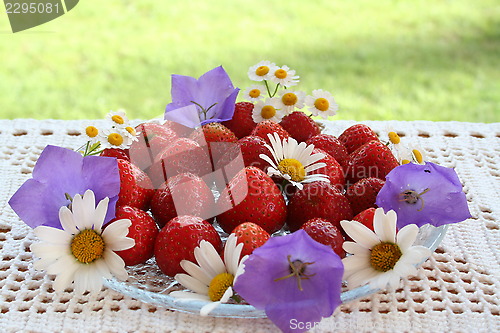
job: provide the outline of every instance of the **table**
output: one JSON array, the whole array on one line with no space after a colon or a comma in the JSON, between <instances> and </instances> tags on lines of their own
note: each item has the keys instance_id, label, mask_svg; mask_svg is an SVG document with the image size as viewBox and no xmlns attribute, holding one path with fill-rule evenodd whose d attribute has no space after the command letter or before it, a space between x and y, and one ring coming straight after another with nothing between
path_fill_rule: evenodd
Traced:
<instances>
[{"instance_id":1,"label":"table","mask_svg":"<svg viewBox=\"0 0 500 333\"><path fill-rule=\"evenodd\" d=\"M386 133L388 128L394 129L407 141L419 146L427 154L427 160L449 167L454 167L462 181L473 217L463 223L452 225L442 243L428 261L418 271L418 275L404 279L396 290L389 290L343 305L336 310L333 316L322 321L314 332L399 332L403 331L434 332L500 332L500 166L500 124L416 121L412 122L390 121L364 121L379 134ZM80 133L89 121L36 120L18 119L14 120L0 120L0 157L1 179L0 246L1 250L0 273L0 327L3 332L31 331L42 332L64 331L75 332L83 331L130 332L266 332L278 330L268 319L235 319L204 317L176 312L143 303L105 288L97 295L75 296L71 288L57 295L52 288L52 278L41 272L34 270L29 246L35 239L32 230L23 224L7 204L8 199L25 180L31 177L31 171L40 153L48 143L74 149L83 143ZM336 135L355 122L350 121L324 122L327 132Z\"/></svg>"}]
</instances>

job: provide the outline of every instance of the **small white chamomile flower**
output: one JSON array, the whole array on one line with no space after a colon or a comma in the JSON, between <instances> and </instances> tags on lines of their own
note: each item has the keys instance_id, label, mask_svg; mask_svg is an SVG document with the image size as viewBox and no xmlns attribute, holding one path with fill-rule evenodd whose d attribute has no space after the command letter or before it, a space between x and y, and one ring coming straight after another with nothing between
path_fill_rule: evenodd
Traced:
<instances>
[{"instance_id":1,"label":"small white chamomile flower","mask_svg":"<svg viewBox=\"0 0 500 333\"><path fill-rule=\"evenodd\" d=\"M259 123L263 121L268 120L279 123L285 114L279 109L279 103L277 98L268 98L265 100L260 100L256 103L252 112L252 118L255 123Z\"/></svg>"},{"instance_id":2,"label":"small white chamomile flower","mask_svg":"<svg viewBox=\"0 0 500 333\"><path fill-rule=\"evenodd\" d=\"M265 86L261 85L252 85L245 90L243 97L246 100L254 102L264 98L265 96L266 90Z\"/></svg>"},{"instance_id":3,"label":"small white chamomile flower","mask_svg":"<svg viewBox=\"0 0 500 333\"><path fill-rule=\"evenodd\" d=\"M248 72L248 76L251 80L256 81L260 81L269 80L270 77L278 67L273 63L270 63L272 62L265 60L267 61L262 61L255 65L250 67Z\"/></svg>"},{"instance_id":4,"label":"small white chamomile flower","mask_svg":"<svg viewBox=\"0 0 500 333\"><path fill-rule=\"evenodd\" d=\"M286 66L278 67L271 73L270 78L271 81L285 87L289 87L294 86L299 82L299 76L295 76L295 70L291 70L288 66L284 65Z\"/></svg>"},{"instance_id":5,"label":"small white chamomile flower","mask_svg":"<svg viewBox=\"0 0 500 333\"><path fill-rule=\"evenodd\" d=\"M128 126L129 121L124 110L121 109L117 111L111 111L105 116L106 120L110 121L115 126L119 126L124 127Z\"/></svg>"},{"instance_id":6,"label":"small white chamomile flower","mask_svg":"<svg viewBox=\"0 0 500 333\"><path fill-rule=\"evenodd\" d=\"M328 92L321 89L316 89L318 90L313 90L312 95L308 95L305 99L305 103L311 113L315 116L319 116L326 120L330 116L334 116L338 110L338 106L335 101L332 95Z\"/></svg>"},{"instance_id":7,"label":"small white chamomile flower","mask_svg":"<svg viewBox=\"0 0 500 333\"><path fill-rule=\"evenodd\" d=\"M284 90L279 93L279 106L282 111L286 114L290 114L296 109L300 109L304 107L305 93L301 91Z\"/></svg>"}]
</instances>

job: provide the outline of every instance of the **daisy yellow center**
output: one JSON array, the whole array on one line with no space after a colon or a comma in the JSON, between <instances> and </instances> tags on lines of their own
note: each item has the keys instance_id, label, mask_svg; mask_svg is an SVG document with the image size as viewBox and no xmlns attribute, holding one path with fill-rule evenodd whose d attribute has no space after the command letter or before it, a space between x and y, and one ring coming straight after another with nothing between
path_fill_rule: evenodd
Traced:
<instances>
[{"instance_id":1,"label":"daisy yellow center","mask_svg":"<svg viewBox=\"0 0 500 333\"><path fill-rule=\"evenodd\" d=\"M287 93L282 96L282 100L283 104L289 106L294 105L297 103L298 99L296 95L297 94L291 93Z\"/></svg>"},{"instance_id":2,"label":"daisy yellow center","mask_svg":"<svg viewBox=\"0 0 500 333\"><path fill-rule=\"evenodd\" d=\"M85 229L75 236L74 237L71 243L71 252L79 262L87 264L99 259L103 256L105 245L103 238L96 231L89 229Z\"/></svg>"},{"instance_id":3,"label":"daisy yellow center","mask_svg":"<svg viewBox=\"0 0 500 333\"><path fill-rule=\"evenodd\" d=\"M118 124L124 124L124 120L123 117L122 117L118 115L115 115L111 117L112 121L113 121Z\"/></svg>"},{"instance_id":4,"label":"daisy yellow center","mask_svg":"<svg viewBox=\"0 0 500 333\"><path fill-rule=\"evenodd\" d=\"M255 72L256 74L256 75L260 76L264 76L269 73L269 69L270 70L268 66L261 66L257 68Z\"/></svg>"},{"instance_id":5,"label":"daisy yellow center","mask_svg":"<svg viewBox=\"0 0 500 333\"><path fill-rule=\"evenodd\" d=\"M215 276L210 283L208 293L210 300L214 302L220 301L227 289L233 285L234 277L231 273L222 273Z\"/></svg>"},{"instance_id":6,"label":"daisy yellow center","mask_svg":"<svg viewBox=\"0 0 500 333\"><path fill-rule=\"evenodd\" d=\"M259 97L261 93L259 89L253 89L249 91L249 96L253 98L257 98Z\"/></svg>"},{"instance_id":7,"label":"daisy yellow center","mask_svg":"<svg viewBox=\"0 0 500 333\"><path fill-rule=\"evenodd\" d=\"M385 272L392 270L402 255L402 253L398 245L393 243L383 242L376 245L371 249L370 262L371 265L376 271Z\"/></svg>"},{"instance_id":8,"label":"daisy yellow center","mask_svg":"<svg viewBox=\"0 0 500 333\"><path fill-rule=\"evenodd\" d=\"M287 174L292 178L290 179L296 182L300 182L304 180L306 175L306 172L304 167L302 163L296 159L292 159L288 158L290 159L284 159L279 162L278 166L278 170L283 174Z\"/></svg>"},{"instance_id":9,"label":"daisy yellow center","mask_svg":"<svg viewBox=\"0 0 500 333\"><path fill-rule=\"evenodd\" d=\"M113 145L116 146L120 146L123 142L123 138L120 134L116 133L112 133L108 135L108 142Z\"/></svg>"},{"instance_id":10,"label":"daisy yellow center","mask_svg":"<svg viewBox=\"0 0 500 333\"><path fill-rule=\"evenodd\" d=\"M329 108L329 103L327 99L325 98L319 98L315 100L314 105L316 109L323 112L328 110Z\"/></svg>"},{"instance_id":11,"label":"daisy yellow center","mask_svg":"<svg viewBox=\"0 0 500 333\"><path fill-rule=\"evenodd\" d=\"M88 126L85 131L86 131L87 136L92 137L92 138L97 136L99 131L98 130L96 127L92 126Z\"/></svg>"},{"instance_id":12,"label":"daisy yellow center","mask_svg":"<svg viewBox=\"0 0 500 333\"><path fill-rule=\"evenodd\" d=\"M131 133L130 134L135 136L136 134L136 132L134 128L132 127L128 127L124 128L128 131L127 132Z\"/></svg>"},{"instance_id":13,"label":"daisy yellow center","mask_svg":"<svg viewBox=\"0 0 500 333\"><path fill-rule=\"evenodd\" d=\"M413 148L412 153L414 157L416 162L420 164L421 163L423 162L423 158L422 153L418 150Z\"/></svg>"},{"instance_id":14,"label":"daisy yellow center","mask_svg":"<svg viewBox=\"0 0 500 333\"><path fill-rule=\"evenodd\" d=\"M263 107L261 111L261 116L265 119L269 119L273 118L276 114L276 110L273 106L269 105L267 105Z\"/></svg>"},{"instance_id":15,"label":"daisy yellow center","mask_svg":"<svg viewBox=\"0 0 500 333\"><path fill-rule=\"evenodd\" d=\"M394 132L389 132L388 134L390 142L394 144L399 144L401 139L400 138L398 134Z\"/></svg>"},{"instance_id":16,"label":"daisy yellow center","mask_svg":"<svg viewBox=\"0 0 500 333\"><path fill-rule=\"evenodd\" d=\"M275 71L275 76L279 79L285 79L287 76L287 71L286 71L282 69L279 69Z\"/></svg>"}]
</instances>

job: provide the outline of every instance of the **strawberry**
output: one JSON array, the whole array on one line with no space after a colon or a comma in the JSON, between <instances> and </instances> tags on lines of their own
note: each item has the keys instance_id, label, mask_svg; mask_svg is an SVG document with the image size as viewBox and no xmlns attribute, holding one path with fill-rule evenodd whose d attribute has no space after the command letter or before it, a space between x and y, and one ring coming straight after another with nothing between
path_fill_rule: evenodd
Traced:
<instances>
[{"instance_id":1,"label":"strawberry","mask_svg":"<svg viewBox=\"0 0 500 333\"><path fill-rule=\"evenodd\" d=\"M275 122L269 120L265 120L257 124L256 126L251 133L251 135L256 136L258 136L262 138L266 141L266 143L270 144L269 137L268 139L268 134L272 134L272 133L276 132L282 140L291 136L290 135L286 130L284 130L282 126Z\"/></svg>"},{"instance_id":2,"label":"strawberry","mask_svg":"<svg viewBox=\"0 0 500 333\"><path fill-rule=\"evenodd\" d=\"M321 218L313 218L304 223L301 227L308 235L316 241L320 243L331 247L334 252L342 258L344 258L346 254L342 247L344 239L340 230L329 221L325 219Z\"/></svg>"},{"instance_id":3,"label":"strawberry","mask_svg":"<svg viewBox=\"0 0 500 333\"><path fill-rule=\"evenodd\" d=\"M187 137L193 132L193 128L190 128L174 121L168 120L167 120L161 125L166 128L167 128L172 131L179 137Z\"/></svg>"},{"instance_id":4,"label":"strawberry","mask_svg":"<svg viewBox=\"0 0 500 333\"><path fill-rule=\"evenodd\" d=\"M261 137L255 136L246 136L238 141L238 145L230 148L217 163L217 169L223 168L228 165L237 158L240 153L241 153L243 160L245 166L253 166L265 171L265 170L269 164L260 157L261 153L270 156L271 158L271 154L268 148L265 147L266 142Z\"/></svg>"},{"instance_id":5,"label":"strawberry","mask_svg":"<svg viewBox=\"0 0 500 333\"><path fill-rule=\"evenodd\" d=\"M130 161L129 150L127 149L107 148L108 149L104 149L100 154L100 156L114 157L118 159L123 159L129 161Z\"/></svg>"},{"instance_id":6,"label":"strawberry","mask_svg":"<svg viewBox=\"0 0 500 333\"><path fill-rule=\"evenodd\" d=\"M129 228L127 236L135 240L135 246L126 250L116 252L124 261L126 265L134 265L146 262L146 261L154 255L154 246L155 240L159 232L157 225L151 216L145 212L137 208L129 206L118 206L116 209L116 213L115 218L106 225L106 227L113 223L114 221L122 219L129 219L132 224Z\"/></svg>"},{"instance_id":7,"label":"strawberry","mask_svg":"<svg viewBox=\"0 0 500 333\"><path fill-rule=\"evenodd\" d=\"M299 111L295 111L288 115L283 118L280 124L291 136L299 142L303 142L314 136L318 135L322 132L320 128L313 119L308 116L303 112Z\"/></svg>"},{"instance_id":8,"label":"strawberry","mask_svg":"<svg viewBox=\"0 0 500 333\"><path fill-rule=\"evenodd\" d=\"M228 128L240 139L250 134L256 125L252 118L252 112L255 104L248 102L240 102L235 104L235 108L233 116L231 120L223 122L221 123Z\"/></svg>"},{"instance_id":9,"label":"strawberry","mask_svg":"<svg viewBox=\"0 0 500 333\"><path fill-rule=\"evenodd\" d=\"M376 209L372 207L365 210L356 215L353 219L354 220L360 222L373 231L374 231L373 222L373 220Z\"/></svg>"},{"instance_id":10,"label":"strawberry","mask_svg":"<svg viewBox=\"0 0 500 333\"><path fill-rule=\"evenodd\" d=\"M138 140L133 142L130 148L130 155L132 163L133 163L143 170L147 169L154 163L154 159L158 153L162 151L166 146L177 139L177 134L170 129L157 123L144 123L136 126L136 132L140 134L137 137Z\"/></svg>"},{"instance_id":11,"label":"strawberry","mask_svg":"<svg viewBox=\"0 0 500 333\"><path fill-rule=\"evenodd\" d=\"M204 219L212 218L212 211L215 201L212 192L201 178L191 173L182 173L168 179L155 193L151 201L151 211L157 224L162 227L170 220L179 215L187 215L198 216Z\"/></svg>"},{"instance_id":12,"label":"strawberry","mask_svg":"<svg viewBox=\"0 0 500 333\"><path fill-rule=\"evenodd\" d=\"M196 130L191 134L190 138L195 141L201 146L207 145L210 156L213 161L214 162L218 161L227 150L236 145L232 144L237 142L238 140L234 133L222 124L216 122L212 122L204 125L200 128Z\"/></svg>"},{"instance_id":13,"label":"strawberry","mask_svg":"<svg viewBox=\"0 0 500 333\"><path fill-rule=\"evenodd\" d=\"M351 186L349 188L346 194L346 196L350 202L353 213L355 215L368 208L372 207L376 207L375 203L377 195L380 190L385 183L386 182L382 180L377 178L372 177L368 177L360 180Z\"/></svg>"},{"instance_id":14,"label":"strawberry","mask_svg":"<svg viewBox=\"0 0 500 333\"><path fill-rule=\"evenodd\" d=\"M263 228L256 224L251 222L244 222L236 227L232 232L236 235L237 239L237 243L244 243L240 258L241 257L251 254L255 249L263 245L270 237L269 233L266 232Z\"/></svg>"},{"instance_id":15,"label":"strawberry","mask_svg":"<svg viewBox=\"0 0 500 333\"><path fill-rule=\"evenodd\" d=\"M379 140L376 134L369 126L362 124L355 124L344 131L338 138L340 142L344 145L348 153L350 154L363 145L368 142L374 140Z\"/></svg>"},{"instance_id":16,"label":"strawberry","mask_svg":"<svg viewBox=\"0 0 500 333\"><path fill-rule=\"evenodd\" d=\"M385 180L386 175L394 168L399 165L399 164L389 148L377 139L369 142L358 148L355 152L351 154L347 163L347 172L346 177L349 183L354 183L363 178L373 177Z\"/></svg>"},{"instance_id":17,"label":"strawberry","mask_svg":"<svg viewBox=\"0 0 500 333\"><path fill-rule=\"evenodd\" d=\"M295 231L299 229L304 223L313 218L323 218L329 221L340 230L340 221L345 220L351 220L352 216L352 211L348 199L340 193L336 187L326 182L317 181L309 184L305 184L302 190L298 190L289 201L287 212L287 223L290 230Z\"/></svg>"},{"instance_id":18,"label":"strawberry","mask_svg":"<svg viewBox=\"0 0 500 333\"><path fill-rule=\"evenodd\" d=\"M266 232L272 233L282 228L286 218L286 205L283 197L279 189L270 177L261 170L255 167L248 167L238 172L222 192L217 203L219 211L224 212L217 216L217 221L225 232L230 232L240 224L247 221L251 221L262 227Z\"/></svg>"},{"instance_id":19,"label":"strawberry","mask_svg":"<svg viewBox=\"0 0 500 333\"><path fill-rule=\"evenodd\" d=\"M194 250L199 244L203 240L210 242L219 253L222 249L222 242L219 235L215 229L211 224L199 217L185 215L176 217L168 222L160 231L156 239L154 249L154 255L157 263L162 272L170 276L185 272L180 265L181 260L187 260L192 262L196 262L194 254Z\"/></svg>"},{"instance_id":20,"label":"strawberry","mask_svg":"<svg viewBox=\"0 0 500 333\"><path fill-rule=\"evenodd\" d=\"M119 198L116 204L118 206L126 206L124 205L135 207L145 211L149 210L149 205L154 192L152 184L150 179L143 171L133 164L128 161L121 159L117 159L120 177L120 187Z\"/></svg>"},{"instance_id":21,"label":"strawberry","mask_svg":"<svg viewBox=\"0 0 500 333\"><path fill-rule=\"evenodd\" d=\"M316 148L313 150L313 154L320 153L324 154L326 156L316 163L325 163L326 166L308 173L312 174L322 174L327 176L330 180L330 184L336 187L342 192L345 181L343 170L340 164L330 155L321 149Z\"/></svg>"},{"instance_id":22,"label":"strawberry","mask_svg":"<svg viewBox=\"0 0 500 333\"><path fill-rule=\"evenodd\" d=\"M148 171L148 173L155 187L159 187L167 178L180 173L190 172L201 177L212 170L209 156L207 150L191 139L185 138L180 138L172 144L168 146L156 157L155 162Z\"/></svg>"},{"instance_id":23,"label":"strawberry","mask_svg":"<svg viewBox=\"0 0 500 333\"><path fill-rule=\"evenodd\" d=\"M306 142L308 145L312 143L315 147L323 150L329 154L343 167L347 162L349 155L344 145L335 136L327 134L320 134L309 138Z\"/></svg>"}]
</instances>

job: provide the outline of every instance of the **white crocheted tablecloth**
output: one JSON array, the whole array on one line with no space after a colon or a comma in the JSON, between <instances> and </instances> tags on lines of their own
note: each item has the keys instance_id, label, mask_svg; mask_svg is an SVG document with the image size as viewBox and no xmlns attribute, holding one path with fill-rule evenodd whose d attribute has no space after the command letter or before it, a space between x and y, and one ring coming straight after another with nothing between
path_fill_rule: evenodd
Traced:
<instances>
[{"instance_id":1,"label":"white crocheted tablecloth","mask_svg":"<svg viewBox=\"0 0 500 333\"><path fill-rule=\"evenodd\" d=\"M418 275L404 279L398 289L386 291L340 306L332 317L324 319L314 332L469 332L500 332L500 326L500 132L500 123L489 124L448 122L388 122L366 121L377 133L384 133L390 126L407 139L424 149L429 161L455 168L463 183L473 218L451 226L444 240L433 255L418 271ZM112 290L104 289L97 295L75 296L71 289L57 295L52 288L52 278L33 269L29 246L35 239L32 230L23 224L7 204L9 198L22 183L31 176L32 169L39 155L47 144L76 148L84 142L80 132L88 122L51 120L0 120L0 156L1 178L0 246L1 250L0 273L0 331L69 332L261 332L276 331L275 326L267 319L235 319L204 317L176 312L144 303L122 295ZM346 121L326 122L326 132L337 135L354 122Z\"/></svg>"}]
</instances>

